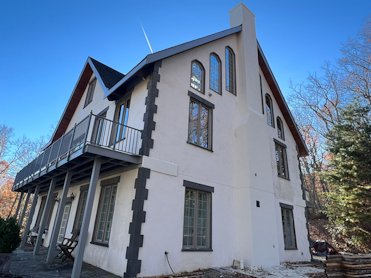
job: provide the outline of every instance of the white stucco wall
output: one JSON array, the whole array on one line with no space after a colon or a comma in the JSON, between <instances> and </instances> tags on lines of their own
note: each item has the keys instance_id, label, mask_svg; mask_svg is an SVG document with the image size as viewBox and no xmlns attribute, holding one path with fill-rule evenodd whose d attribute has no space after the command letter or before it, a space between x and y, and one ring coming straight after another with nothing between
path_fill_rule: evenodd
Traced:
<instances>
[{"instance_id":1,"label":"white stucco wall","mask_svg":"<svg viewBox=\"0 0 371 278\"><path fill-rule=\"evenodd\" d=\"M84 106L88 88L87 86L75 111L67 128L66 133L74 127L74 125L78 123L87 117L91 112L96 115L108 108L106 116L107 119L114 120L114 118L116 107L116 102L108 100L98 80L97 80L93 96L92 102L85 107ZM131 102L129 116L127 125L137 129L143 129L143 115L145 111L145 98L147 94L147 80L143 80L143 81L139 83L131 94L130 101ZM90 81L94 79L94 75L92 75Z\"/></svg>"},{"instance_id":2,"label":"white stucco wall","mask_svg":"<svg viewBox=\"0 0 371 278\"><path fill-rule=\"evenodd\" d=\"M152 168L151 177L147 182L149 193L148 199L145 203L146 221L142 227L144 242L139 254L142 265L140 276L170 274L164 251L168 252L172 267L177 272L217 266L231 265L234 259L243 259L245 264L259 266L276 265L283 261L299 261L311 259L309 255L306 229L300 179L295 141L258 66L257 48L253 17L249 12L235 16L244 22L242 34L230 36L164 60L160 69L159 96L156 100L158 110L154 117L156 128L152 135L154 146L144 166ZM183 179L214 187L212 195L212 252L181 252L182 246L184 207L184 194ZM186 143L188 135L189 101L188 90L216 105L213 111L213 152ZM266 114L262 115L259 72L263 80L263 91L270 94L273 101L275 116L279 115L284 122L290 181L278 177L275 156L274 138L277 138L277 129L266 125ZM284 250L281 217L280 202L293 205L298 250ZM226 46L230 46L236 52L237 66L237 97L225 90L225 70L224 52ZM223 91L221 96L209 90L209 55L212 51L217 53L222 61ZM190 66L193 59L200 61L206 70L205 79L205 95L189 87ZM256 207L256 201L260 201L260 207Z\"/></svg>"}]
</instances>

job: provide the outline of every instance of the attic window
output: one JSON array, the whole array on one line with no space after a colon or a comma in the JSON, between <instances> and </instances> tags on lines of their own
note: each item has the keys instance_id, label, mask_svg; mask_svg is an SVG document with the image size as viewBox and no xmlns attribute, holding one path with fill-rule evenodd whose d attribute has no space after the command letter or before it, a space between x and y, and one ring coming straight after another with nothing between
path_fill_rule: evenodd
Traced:
<instances>
[{"instance_id":1,"label":"attic window","mask_svg":"<svg viewBox=\"0 0 371 278\"><path fill-rule=\"evenodd\" d=\"M91 103L93 99L94 91L96 83L96 78L94 78L89 84L87 93L85 101L84 108L89 104Z\"/></svg>"}]
</instances>

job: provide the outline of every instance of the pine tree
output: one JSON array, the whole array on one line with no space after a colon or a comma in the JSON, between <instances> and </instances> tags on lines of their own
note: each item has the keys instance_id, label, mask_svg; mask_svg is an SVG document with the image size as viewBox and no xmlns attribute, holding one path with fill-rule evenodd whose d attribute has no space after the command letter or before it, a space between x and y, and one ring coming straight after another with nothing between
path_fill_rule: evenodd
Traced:
<instances>
[{"instance_id":1,"label":"pine tree","mask_svg":"<svg viewBox=\"0 0 371 278\"><path fill-rule=\"evenodd\" d=\"M327 194L328 202L326 209L326 213L329 219L329 229L334 236L340 236L345 239L350 247L355 247L359 250L369 251L371 240L371 117L370 106L362 107L357 101L344 109L341 114L341 121L332 128L328 134L328 142L329 158L328 171L325 171L325 177L330 187L330 193Z\"/></svg>"}]
</instances>

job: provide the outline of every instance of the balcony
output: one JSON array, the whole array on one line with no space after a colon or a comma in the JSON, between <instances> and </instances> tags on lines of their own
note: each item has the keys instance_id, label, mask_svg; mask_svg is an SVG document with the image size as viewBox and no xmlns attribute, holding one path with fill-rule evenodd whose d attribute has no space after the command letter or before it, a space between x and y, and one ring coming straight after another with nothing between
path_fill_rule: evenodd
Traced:
<instances>
[{"instance_id":1,"label":"balcony","mask_svg":"<svg viewBox=\"0 0 371 278\"><path fill-rule=\"evenodd\" d=\"M51 177L56 177L59 183L63 182L64 175L68 169L74 172L72 182L77 182L89 177L91 172L92 162L96 156L102 157L102 164L101 173L107 172L116 168L121 167L135 166L141 163L141 157L138 152L141 146L141 135L142 131L107 119L90 113L90 115L77 124L69 131L48 147L37 157L23 169L17 173L13 187L13 191L24 191L25 187L27 188L36 184L47 187Z\"/></svg>"}]
</instances>

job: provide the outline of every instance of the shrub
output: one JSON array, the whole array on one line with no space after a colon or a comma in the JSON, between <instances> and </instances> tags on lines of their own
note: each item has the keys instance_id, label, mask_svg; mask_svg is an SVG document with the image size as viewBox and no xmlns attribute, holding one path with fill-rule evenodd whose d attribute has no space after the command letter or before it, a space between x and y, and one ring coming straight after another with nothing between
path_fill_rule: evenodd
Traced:
<instances>
[{"instance_id":1,"label":"shrub","mask_svg":"<svg viewBox=\"0 0 371 278\"><path fill-rule=\"evenodd\" d=\"M15 218L11 218L5 219L0 218L0 253L10 253L18 247L21 241L20 234L20 228L18 224L17 223Z\"/></svg>"}]
</instances>

